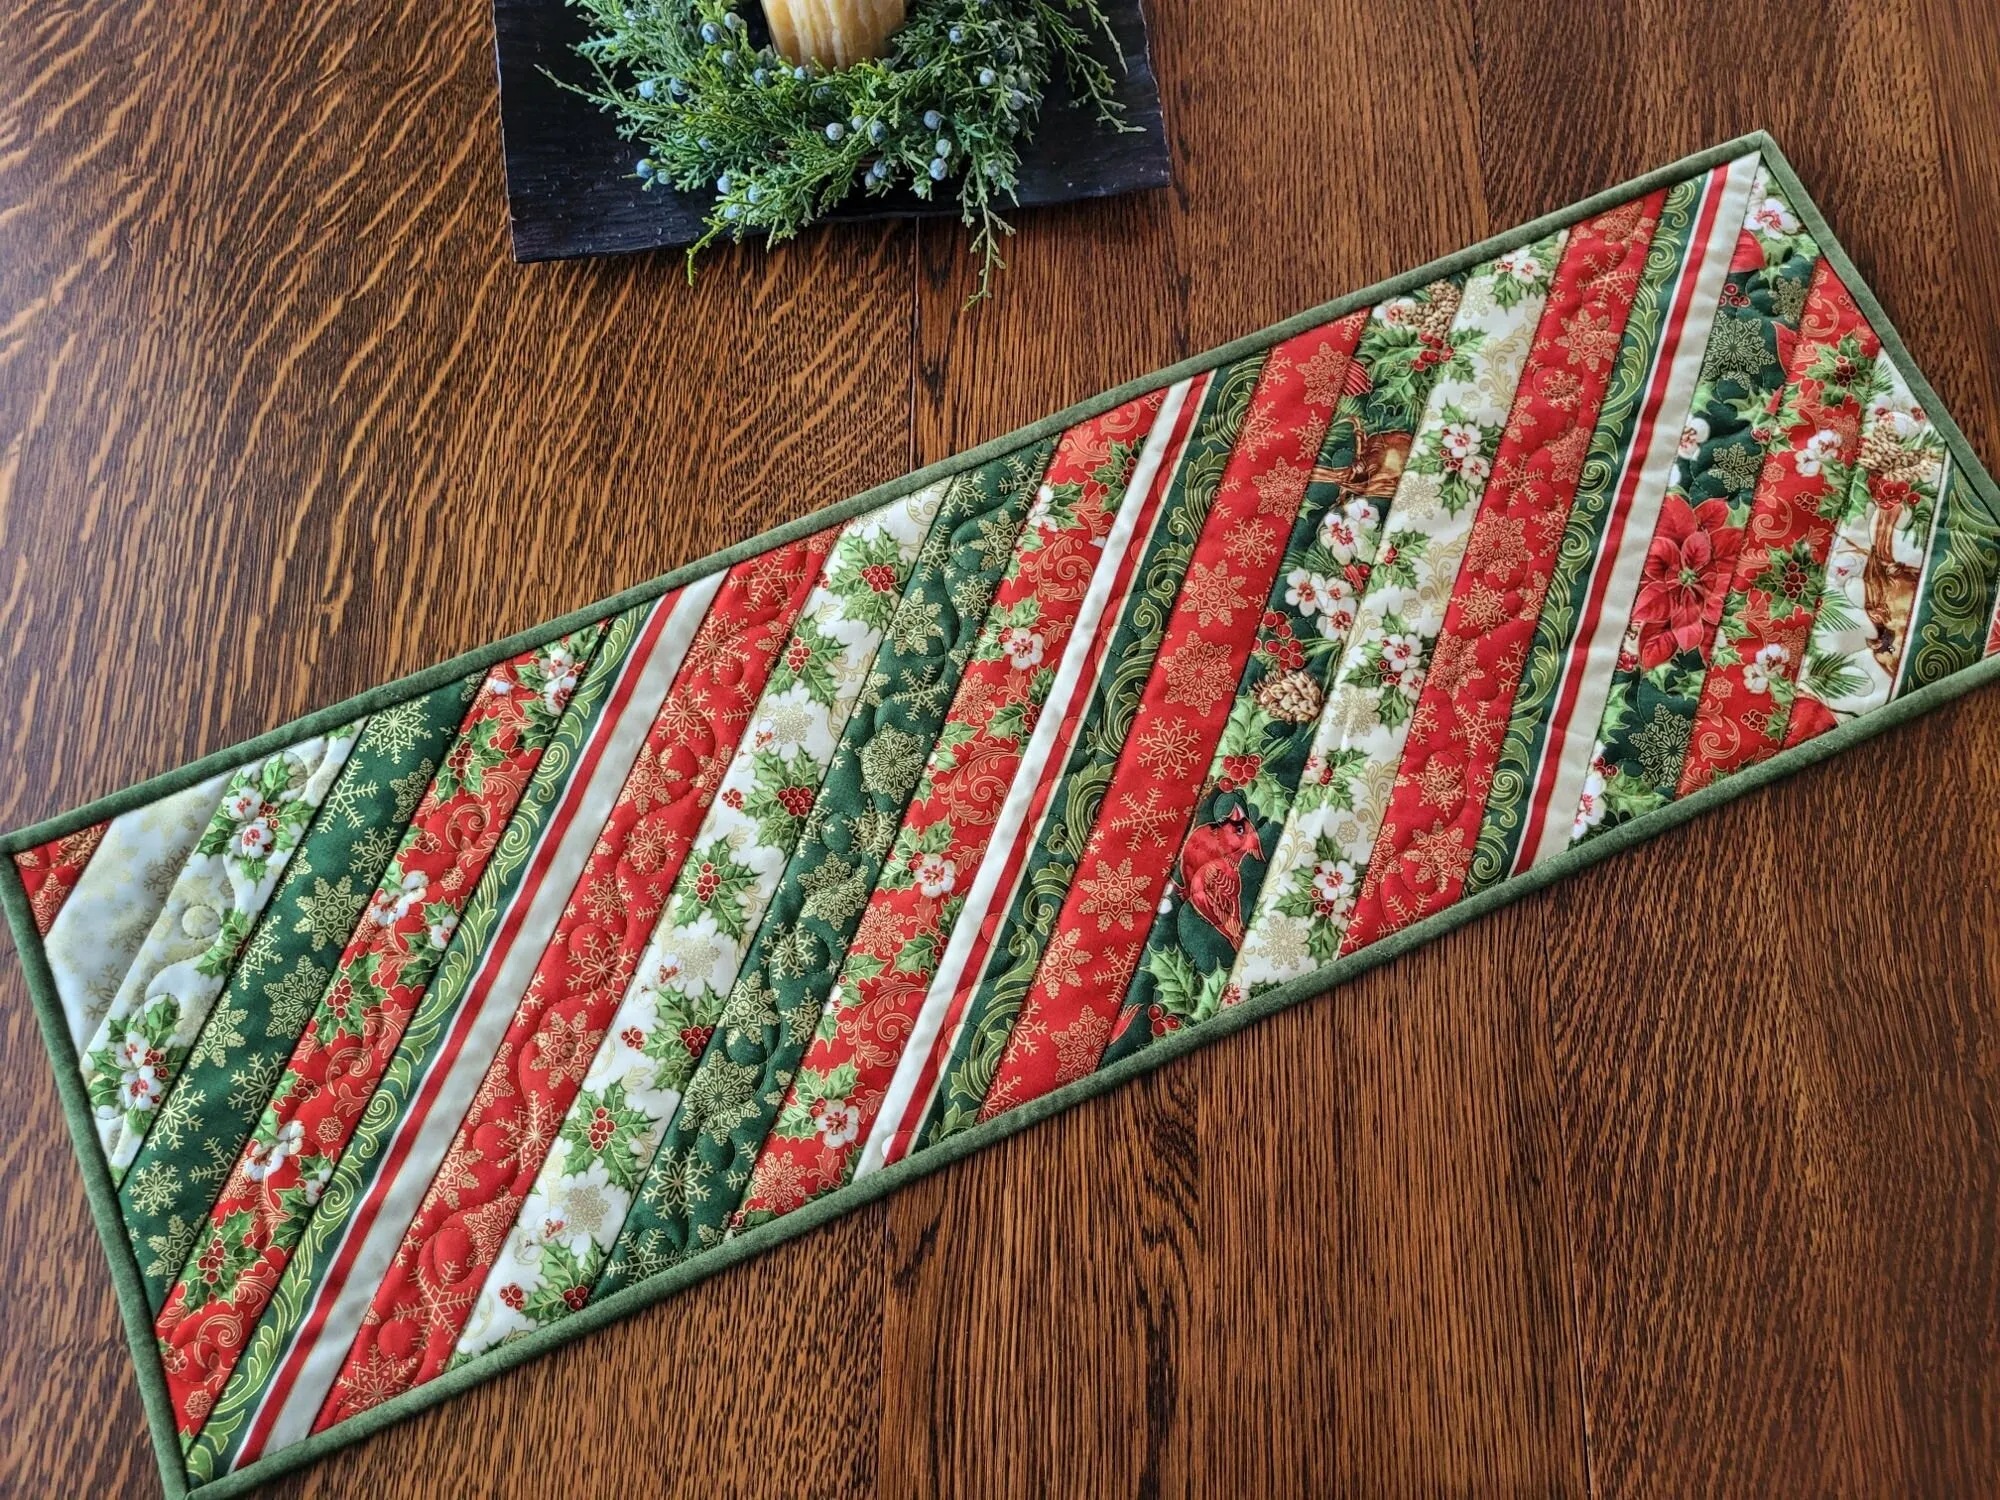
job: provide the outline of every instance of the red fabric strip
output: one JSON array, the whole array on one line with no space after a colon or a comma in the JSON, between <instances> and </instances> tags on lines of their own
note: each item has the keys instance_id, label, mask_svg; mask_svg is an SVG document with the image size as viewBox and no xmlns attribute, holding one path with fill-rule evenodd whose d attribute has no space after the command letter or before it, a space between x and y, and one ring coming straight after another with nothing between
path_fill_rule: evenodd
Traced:
<instances>
[{"instance_id":1,"label":"red fabric strip","mask_svg":"<svg viewBox=\"0 0 2000 1500\"><path fill-rule=\"evenodd\" d=\"M110 826L108 820L19 853L13 857L29 898L32 917L39 933L45 937Z\"/></svg>"},{"instance_id":2,"label":"red fabric strip","mask_svg":"<svg viewBox=\"0 0 2000 1500\"><path fill-rule=\"evenodd\" d=\"M1816 265L1796 339L1786 363L1786 386L1770 421L1779 426L1759 478L1717 641L1717 656L1704 681L1677 794L1686 795L1720 777L1767 758L1782 747L1791 716L1792 694L1808 644L1827 560L1851 471L1859 452L1862 405L1858 389L1880 351L1879 339L1829 262ZM1814 731L1831 727L1831 715L1821 714L1807 726Z\"/></svg>"}]
</instances>

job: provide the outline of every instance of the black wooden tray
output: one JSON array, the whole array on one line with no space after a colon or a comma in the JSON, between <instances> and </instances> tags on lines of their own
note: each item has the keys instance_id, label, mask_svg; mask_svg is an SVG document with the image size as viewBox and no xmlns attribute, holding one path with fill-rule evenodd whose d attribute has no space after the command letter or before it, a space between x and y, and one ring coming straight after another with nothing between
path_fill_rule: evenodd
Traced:
<instances>
[{"instance_id":1,"label":"black wooden tray","mask_svg":"<svg viewBox=\"0 0 2000 1500\"><path fill-rule=\"evenodd\" d=\"M643 147L619 138L613 118L554 78L587 85L592 75L572 48L588 35L583 17L559 0L492 0L503 141L514 256L522 262L611 254L686 245L700 238L711 199L708 193L680 193L663 186L643 189L632 168ZM1021 206L1047 205L1168 185L1170 161L1140 0L1109 0L1106 7L1126 61L1116 94L1134 131L1110 131L1072 100L1059 70L1051 79L1034 138L1022 151L1019 198ZM880 199L856 198L830 217L856 219L958 213L955 193L930 204L908 193Z\"/></svg>"}]
</instances>

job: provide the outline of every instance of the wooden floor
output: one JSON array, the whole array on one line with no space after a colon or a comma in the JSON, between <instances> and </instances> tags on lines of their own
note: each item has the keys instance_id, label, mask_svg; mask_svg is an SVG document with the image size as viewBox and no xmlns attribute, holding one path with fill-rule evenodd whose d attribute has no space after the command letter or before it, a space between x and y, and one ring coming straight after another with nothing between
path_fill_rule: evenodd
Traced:
<instances>
[{"instance_id":1,"label":"wooden floor","mask_svg":"<svg viewBox=\"0 0 2000 1500\"><path fill-rule=\"evenodd\" d=\"M488 23L478 0L373 0L315 6L0 0L0 690L0 826L18 826L540 619L1746 128L1773 129L1981 453L2000 460L2000 9L1987 0L1592 5L1551 0L1152 0L1176 187L1142 199L1024 215L998 298L968 312L965 237L953 227L865 226L711 258L691 291L674 256L520 269L508 257ZM597 1495L1994 1494L2000 1478L2000 699L1988 691L1693 825L283 1482L276 1496ZM129 1359L17 965L0 975L0 1494L157 1494Z\"/></svg>"}]
</instances>

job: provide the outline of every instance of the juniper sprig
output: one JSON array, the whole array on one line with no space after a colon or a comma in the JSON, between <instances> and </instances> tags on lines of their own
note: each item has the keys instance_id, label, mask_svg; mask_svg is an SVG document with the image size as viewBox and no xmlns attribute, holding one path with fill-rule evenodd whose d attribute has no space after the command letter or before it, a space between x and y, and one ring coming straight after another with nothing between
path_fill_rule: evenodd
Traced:
<instances>
[{"instance_id":1,"label":"juniper sprig","mask_svg":"<svg viewBox=\"0 0 2000 1500\"><path fill-rule=\"evenodd\" d=\"M1094 43L1122 61L1100 0L916 0L885 56L835 71L788 63L728 0L569 0L589 17L594 35L577 49L597 73L589 96L617 117L621 135L646 149L634 168L643 182L716 193L704 236L689 250L689 263L714 240L758 233L782 242L856 192L880 198L901 187L928 201L954 185L981 269L977 298L987 294L1007 225L998 207L1015 199L1021 144L1034 130L1052 67L1060 62L1073 90L1109 129L1126 129L1111 70Z\"/></svg>"}]
</instances>

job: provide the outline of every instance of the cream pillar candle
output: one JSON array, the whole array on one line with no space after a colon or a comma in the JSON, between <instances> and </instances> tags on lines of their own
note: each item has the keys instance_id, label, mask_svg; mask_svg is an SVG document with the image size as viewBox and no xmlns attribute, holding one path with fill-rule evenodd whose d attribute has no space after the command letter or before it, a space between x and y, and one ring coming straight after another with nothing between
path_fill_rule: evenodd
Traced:
<instances>
[{"instance_id":1,"label":"cream pillar candle","mask_svg":"<svg viewBox=\"0 0 2000 1500\"><path fill-rule=\"evenodd\" d=\"M776 49L795 63L812 61L832 70L883 54L889 36L904 23L907 0L764 0L765 12Z\"/></svg>"}]
</instances>

